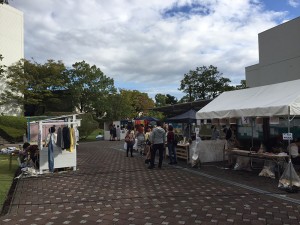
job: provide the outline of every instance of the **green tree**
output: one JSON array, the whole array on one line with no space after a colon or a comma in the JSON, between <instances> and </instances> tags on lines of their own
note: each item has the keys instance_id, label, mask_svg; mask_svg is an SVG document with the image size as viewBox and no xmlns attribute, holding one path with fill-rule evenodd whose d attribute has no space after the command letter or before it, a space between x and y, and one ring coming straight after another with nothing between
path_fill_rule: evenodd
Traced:
<instances>
[{"instance_id":1,"label":"green tree","mask_svg":"<svg viewBox=\"0 0 300 225\"><path fill-rule=\"evenodd\" d=\"M8 0L0 0L0 4L9 4Z\"/></svg>"},{"instance_id":2,"label":"green tree","mask_svg":"<svg viewBox=\"0 0 300 225\"><path fill-rule=\"evenodd\" d=\"M0 72L0 76L4 75L5 70L5 66L0 63ZM0 62L3 60L3 57L0 53Z\"/></svg>"},{"instance_id":3,"label":"green tree","mask_svg":"<svg viewBox=\"0 0 300 225\"><path fill-rule=\"evenodd\" d=\"M71 69L67 70L65 73L70 82L66 85L72 95L74 105L78 108L80 112L95 112L95 109L99 109L97 113L101 113L98 105L102 104L106 104L108 97L112 94L116 93L116 89L114 86L114 80L108 77L98 68L95 65L91 66L84 61L74 63Z\"/></svg>"},{"instance_id":4,"label":"green tree","mask_svg":"<svg viewBox=\"0 0 300 225\"><path fill-rule=\"evenodd\" d=\"M169 94L166 94L166 104L169 105L173 105L177 103L178 101L176 97Z\"/></svg>"},{"instance_id":5,"label":"green tree","mask_svg":"<svg viewBox=\"0 0 300 225\"><path fill-rule=\"evenodd\" d=\"M157 107L161 107L163 106L176 104L178 101L176 97L169 94L164 95L164 94L159 93L155 95L155 106Z\"/></svg>"},{"instance_id":6,"label":"green tree","mask_svg":"<svg viewBox=\"0 0 300 225\"><path fill-rule=\"evenodd\" d=\"M199 99L208 99L217 97L220 93L229 90L233 88L228 84L231 82L230 79L222 77L222 74L216 69L218 68L211 65L208 67L204 66L198 67L194 70L189 71L189 73L185 74L183 79L181 82L179 90L181 90L188 95L183 98L189 101L193 101Z\"/></svg>"},{"instance_id":7,"label":"green tree","mask_svg":"<svg viewBox=\"0 0 300 225\"><path fill-rule=\"evenodd\" d=\"M240 85L237 85L235 89L237 90L242 89L243 89L247 88L246 81L247 80L241 80L240 83Z\"/></svg>"},{"instance_id":8,"label":"green tree","mask_svg":"<svg viewBox=\"0 0 300 225\"><path fill-rule=\"evenodd\" d=\"M143 93L136 90L130 90L120 89L120 93L122 97L122 99L126 104L128 106L127 110L129 114L126 116L129 118L133 118L137 117L140 112L143 112L143 115L147 115L149 113L149 109L154 108L155 105L153 99L150 98L147 93Z\"/></svg>"},{"instance_id":9,"label":"green tree","mask_svg":"<svg viewBox=\"0 0 300 225\"><path fill-rule=\"evenodd\" d=\"M46 106L45 105L46 100L52 97L53 95L52 91L56 90L60 90L64 88L66 81L65 77L62 75L65 68L64 64L60 61L49 60L44 64L40 64L36 62L32 62L28 60L22 59L13 65L8 67L5 82L6 88L1 95L1 104L11 104L13 103L21 107L25 105L30 105L34 106L36 111L40 107ZM1 74L2 79L4 75Z\"/></svg>"},{"instance_id":10,"label":"green tree","mask_svg":"<svg viewBox=\"0 0 300 225\"><path fill-rule=\"evenodd\" d=\"M79 115L79 118L83 119L82 120L80 128L79 126L78 129L80 134L80 138L83 139L84 139L89 135L96 129L98 128L98 124L97 121L95 121L91 113L88 113L84 114Z\"/></svg>"},{"instance_id":11,"label":"green tree","mask_svg":"<svg viewBox=\"0 0 300 225\"><path fill-rule=\"evenodd\" d=\"M166 95L164 95L160 93L159 93L155 95L155 106L157 107L161 107L166 105Z\"/></svg>"}]
</instances>

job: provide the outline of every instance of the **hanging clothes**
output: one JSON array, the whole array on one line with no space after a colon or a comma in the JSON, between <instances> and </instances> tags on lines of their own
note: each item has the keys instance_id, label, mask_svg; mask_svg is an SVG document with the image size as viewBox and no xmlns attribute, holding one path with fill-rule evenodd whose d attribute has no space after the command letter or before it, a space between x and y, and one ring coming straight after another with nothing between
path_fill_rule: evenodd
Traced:
<instances>
[{"instance_id":1,"label":"hanging clothes","mask_svg":"<svg viewBox=\"0 0 300 225\"><path fill-rule=\"evenodd\" d=\"M48 134L46 143L48 144L48 164L49 170L50 172L54 172L54 147L56 146L57 136L54 132L56 130L51 130L52 132Z\"/></svg>"},{"instance_id":2,"label":"hanging clothes","mask_svg":"<svg viewBox=\"0 0 300 225\"><path fill-rule=\"evenodd\" d=\"M70 139L70 131L69 127L65 126L67 127L63 127L62 131L63 141L63 149L70 149L71 140Z\"/></svg>"},{"instance_id":3,"label":"hanging clothes","mask_svg":"<svg viewBox=\"0 0 300 225\"><path fill-rule=\"evenodd\" d=\"M76 145L79 141L79 131L77 127L75 129L75 133Z\"/></svg>"},{"instance_id":4,"label":"hanging clothes","mask_svg":"<svg viewBox=\"0 0 300 225\"><path fill-rule=\"evenodd\" d=\"M71 152L75 151L74 150L74 147L76 143L75 131L74 128L70 128L69 131L70 129L70 148L68 149L67 150Z\"/></svg>"},{"instance_id":5,"label":"hanging clothes","mask_svg":"<svg viewBox=\"0 0 300 225\"><path fill-rule=\"evenodd\" d=\"M62 134L62 130L60 126L57 131L57 144L56 145L61 148L62 148L63 141Z\"/></svg>"}]
</instances>

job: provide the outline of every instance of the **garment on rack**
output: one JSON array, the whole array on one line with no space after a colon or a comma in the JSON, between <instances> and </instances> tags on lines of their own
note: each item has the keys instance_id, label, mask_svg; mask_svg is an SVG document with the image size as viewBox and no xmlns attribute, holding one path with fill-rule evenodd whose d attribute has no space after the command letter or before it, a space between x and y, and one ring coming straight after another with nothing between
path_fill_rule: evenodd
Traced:
<instances>
[{"instance_id":1,"label":"garment on rack","mask_svg":"<svg viewBox=\"0 0 300 225\"><path fill-rule=\"evenodd\" d=\"M67 150L71 152L73 152L75 147L76 141L75 132L74 128L70 128L70 148L68 149Z\"/></svg>"},{"instance_id":2,"label":"garment on rack","mask_svg":"<svg viewBox=\"0 0 300 225\"><path fill-rule=\"evenodd\" d=\"M57 145L56 143L57 146L62 148L63 139L62 136L62 130L60 126L57 131Z\"/></svg>"},{"instance_id":3,"label":"garment on rack","mask_svg":"<svg viewBox=\"0 0 300 225\"><path fill-rule=\"evenodd\" d=\"M63 149L70 149L70 143L71 145L70 136L70 131L69 127L63 127L62 131L63 141Z\"/></svg>"},{"instance_id":4,"label":"garment on rack","mask_svg":"<svg viewBox=\"0 0 300 225\"><path fill-rule=\"evenodd\" d=\"M79 142L79 131L77 127L73 130L75 130L75 135L76 143Z\"/></svg>"},{"instance_id":5,"label":"garment on rack","mask_svg":"<svg viewBox=\"0 0 300 225\"><path fill-rule=\"evenodd\" d=\"M54 152L53 137L54 137L53 133L50 133L50 139L48 145L48 164L49 170L50 172L54 172Z\"/></svg>"}]
</instances>

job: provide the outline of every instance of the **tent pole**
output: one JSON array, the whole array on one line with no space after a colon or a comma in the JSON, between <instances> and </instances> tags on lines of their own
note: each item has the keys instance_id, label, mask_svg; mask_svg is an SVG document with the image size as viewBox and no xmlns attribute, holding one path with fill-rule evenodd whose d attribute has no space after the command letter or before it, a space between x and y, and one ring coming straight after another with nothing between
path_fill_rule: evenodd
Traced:
<instances>
[{"instance_id":1,"label":"tent pole","mask_svg":"<svg viewBox=\"0 0 300 225\"><path fill-rule=\"evenodd\" d=\"M253 124L254 122L252 121L254 121L252 117L251 118L251 129L252 135L251 144L250 153L252 151L254 144L253 135L254 131Z\"/></svg>"},{"instance_id":2,"label":"tent pole","mask_svg":"<svg viewBox=\"0 0 300 225\"><path fill-rule=\"evenodd\" d=\"M289 185L291 189L292 187L292 168L291 155L290 140L289 138L288 140L289 156L289 164L290 168L289 173L290 171L289 178L290 178L289 181L290 182ZM290 108L288 105L288 133L290 133Z\"/></svg>"},{"instance_id":3,"label":"tent pole","mask_svg":"<svg viewBox=\"0 0 300 225\"><path fill-rule=\"evenodd\" d=\"M288 133L290 133L290 108L288 105L288 122L287 120L288 124ZM289 161L291 161L291 151L289 147ZM288 139L288 146L290 146L290 139Z\"/></svg>"}]
</instances>

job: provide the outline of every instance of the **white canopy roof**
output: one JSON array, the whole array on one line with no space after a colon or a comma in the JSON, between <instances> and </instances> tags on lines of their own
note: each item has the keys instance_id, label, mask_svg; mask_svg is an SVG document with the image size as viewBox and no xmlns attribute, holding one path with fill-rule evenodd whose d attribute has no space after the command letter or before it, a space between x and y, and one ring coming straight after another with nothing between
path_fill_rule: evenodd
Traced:
<instances>
[{"instance_id":1,"label":"white canopy roof","mask_svg":"<svg viewBox=\"0 0 300 225\"><path fill-rule=\"evenodd\" d=\"M226 92L223 93L196 113L196 118L199 119L228 118L249 117L280 116L291 114L289 115L300 115L300 80L295 80L286 82L258 87L239 90Z\"/></svg>"}]
</instances>

